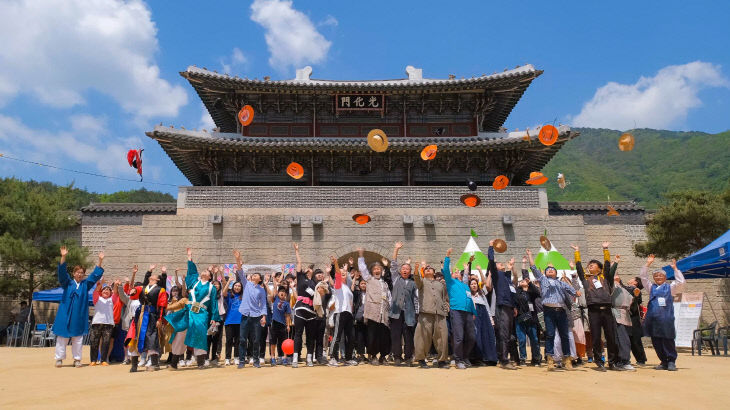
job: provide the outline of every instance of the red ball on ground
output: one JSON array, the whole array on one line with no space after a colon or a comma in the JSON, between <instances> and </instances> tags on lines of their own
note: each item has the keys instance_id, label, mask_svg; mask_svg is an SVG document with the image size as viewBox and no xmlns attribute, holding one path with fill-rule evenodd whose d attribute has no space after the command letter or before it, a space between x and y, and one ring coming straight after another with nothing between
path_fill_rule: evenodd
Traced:
<instances>
[{"instance_id":1,"label":"red ball on ground","mask_svg":"<svg viewBox=\"0 0 730 410\"><path fill-rule=\"evenodd\" d=\"M287 339L282 342L282 350L284 354L289 355L293 354L294 352L294 341L291 339Z\"/></svg>"}]
</instances>

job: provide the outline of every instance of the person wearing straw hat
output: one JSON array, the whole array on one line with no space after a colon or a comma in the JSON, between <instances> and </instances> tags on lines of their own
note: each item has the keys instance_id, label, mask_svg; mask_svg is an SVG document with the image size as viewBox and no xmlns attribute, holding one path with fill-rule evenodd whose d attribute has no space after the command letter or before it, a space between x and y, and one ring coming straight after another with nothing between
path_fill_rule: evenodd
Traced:
<instances>
[{"instance_id":1,"label":"person wearing straw hat","mask_svg":"<svg viewBox=\"0 0 730 410\"><path fill-rule=\"evenodd\" d=\"M508 267L508 271L504 271L505 267L504 264L495 262L494 257L495 246L496 240L491 240L489 244L488 256L489 264L488 271L492 278L493 287L496 294L495 325L497 344L498 359L502 368L509 370L516 370L515 366L509 362L508 356L509 352L509 343L514 323L515 299L516 289L512 283L511 278L511 272L514 266L514 258L511 259Z\"/></svg>"},{"instance_id":2,"label":"person wearing straw hat","mask_svg":"<svg viewBox=\"0 0 730 410\"><path fill-rule=\"evenodd\" d=\"M610 270L610 261L609 242L603 242L604 263L602 264L597 260L591 260L588 264L588 272L584 271L580 258L580 251L578 245L573 245L576 268L584 289L587 302L594 361L599 371L606 371L605 365L602 358L601 330L603 330L607 346L609 366L614 370L625 370L621 367L614 367L618 360L618 349L616 331L616 322L611 311L612 303L611 295L614 285L613 274Z\"/></svg>"},{"instance_id":3,"label":"person wearing straw hat","mask_svg":"<svg viewBox=\"0 0 730 410\"><path fill-rule=\"evenodd\" d=\"M673 303L673 297L683 291L685 279L681 271L677 268L676 259L673 259L671 265L674 271L674 280L670 284L667 280L666 273L660 269L652 273L654 284L649 281L649 270L655 258L652 253L647 259L645 266L641 270L639 275L643 286L650 289L647 310L643 325L644 335L651 337L652 344L661 362L655 369L662 370L677 371L676 365L677 353L675 344L676 332L674 325L675 321Z\"/></svg>"}]
</instances>

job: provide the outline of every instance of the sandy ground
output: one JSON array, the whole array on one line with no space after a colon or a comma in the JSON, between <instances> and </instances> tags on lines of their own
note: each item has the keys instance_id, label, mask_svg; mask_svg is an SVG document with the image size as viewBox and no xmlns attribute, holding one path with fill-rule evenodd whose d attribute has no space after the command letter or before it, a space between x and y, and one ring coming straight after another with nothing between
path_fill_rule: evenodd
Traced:
<instances>
[{"instance_id":1,"label":"sandy ground","mask_svg":"<svg viewBox=\"0 0 730 410\"><path fill-rule=\"evenodd\" d=\"M114 364L108 367L71 368L72 359L65 361L62 369L53 368L53 348L1 348L0 353L0 409L38 407L114 409L160 404L176 409L176 403L185 408L237 407L242 408L372 408L499 408L591 408L664 408L728 408L730 401L730 357L695 356L679 354L679 372L656 371L647 366L634 373L620 372L598 373L589 366L580 371L549 373L543 368L526 367L516 371L506 371L494 367L457 370L359 366L336 368L319 366L312 368L264 367L260 369L250 367L240 370L230 367L201 370L187 369L175 372L167 370L130 374L127 366ZM653 350L647 350L653 368L657 361ZM130 401L147 394L144 404ZM84 363L88 363L88 346L84 346Z\"/></svg>"}]
</instances>

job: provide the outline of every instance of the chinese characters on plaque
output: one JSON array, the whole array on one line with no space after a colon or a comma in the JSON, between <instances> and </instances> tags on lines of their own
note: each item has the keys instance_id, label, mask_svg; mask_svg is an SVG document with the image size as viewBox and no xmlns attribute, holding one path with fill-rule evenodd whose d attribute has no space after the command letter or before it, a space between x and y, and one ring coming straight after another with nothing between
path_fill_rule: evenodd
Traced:
<instances>
[{"instance_id":1,"label":"chinese characters on plaque","mask_svg":"<svg viewBox=\"0 0 730 410\"><path fill-rule=\"evenodd\" d=\"M335 94L336 102L336 111L379 111L382 115L384 111L384 104L385 102L383 94Z\"/></svg>"}]
</instances>

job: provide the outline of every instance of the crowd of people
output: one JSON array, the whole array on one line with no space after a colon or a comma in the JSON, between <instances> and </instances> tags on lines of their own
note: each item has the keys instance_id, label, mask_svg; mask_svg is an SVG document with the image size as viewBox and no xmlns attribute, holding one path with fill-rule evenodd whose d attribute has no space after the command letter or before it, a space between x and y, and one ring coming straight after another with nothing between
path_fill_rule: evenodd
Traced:
<instances>
[{"instance_id":1,"label":"crowd of people","mask_svg":"<svg viewBox=\"0 0 730 410\"><path fill-rule=\"evenodd\" d=\"M528 248L517 271L514 259L496 262L494 240L489 245L487 267L474 265L474 255L462 266L454 266L449 248L438 269L425 261L399 260L402 243L396 241L391 258L367 264L361 248L356 262L352 257L342 263L332 256L322 269L302 264L298 243L293 243L296 265L294 272L281 271L271 274L244 272L241 252L234 251L237 270L225 276L223 267L213 265L199 272L191 248L187 250L187 272L182 279L177 268L170 282L164 265L158 275L152 264L141 281L135 281L139 269L134 265L131 279L109 283L102 281L104 253L99 253L97 265L88 278L82 266L66 269L66 249L62 247L57 276L64 291L53 329L56 334L55 366L61 367L70 342L75 367L82 367L82 336L90 333L91 365L108 365L113 338L124 338L124 363L130 365L130 372L160 370L163 354L168 368L234 366L315 366L391 365L464 369L483 365L512 370L528 364L527 343L530 347L529 366L545 366L548 371L569 370L592 362L598 370L635 371L630 355L640 367L648 362L640 337L649 336L660 362L654 369L676 371L673 296L679 293L685 280L673 261L674 280L670 282L662 269L649 272L655 257L649 256L638 276L621 277L618 273L619 255L612 262L608 243L603 243L603 262L593 259L583 268L579 247L573 245L575 275L560 275L554 266L538 269ZM89 329L87 292L94 287L94 315ZM643 288L650 290L646 309L641 305ZM269 361L265 360L267 338L269 345Z\"/></svg>"}]
</instances>

